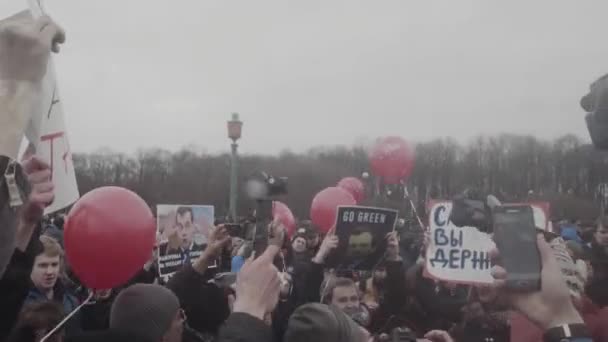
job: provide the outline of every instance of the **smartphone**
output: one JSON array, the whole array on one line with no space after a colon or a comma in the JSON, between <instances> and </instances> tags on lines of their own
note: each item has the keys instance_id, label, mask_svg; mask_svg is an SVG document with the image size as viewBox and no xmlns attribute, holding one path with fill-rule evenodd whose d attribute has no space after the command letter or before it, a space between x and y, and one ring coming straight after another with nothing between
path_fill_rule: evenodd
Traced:
<instances>
[{"instance_id":1,"label":"smartphone","mask_svg":"<svg viewBox=\"0 0 608 342\"><path fill-rule=\"evenodd\" d=\"M494 240L500 253L502 265L507 271L507 276L506 287L512 290L529 292L539 290L541 286L541 272L542 266L540 256L537 245L537 231L534 222L533 210L530 206L524 205L515 205L511 206L501 206L494 208L492 213L493 219Z\"/></svg>"},{"instance_id":2,"label":"smartphone","mask_svg":"<svg viewBox=\"0 0 608 342\"><path fill-rule=\"evenodd\" d=\"M242 225L241 224L227 223L228 224L224 224L224 226L228 233L231 237L236 237L243 238L244 236L244 230Z\"/></svg>"},{"instance_id":3,"label":"smartphone","mask_svg":"<svg viewBox=\"0 0 608 342\"><path fill-rule=\"evenodd\" d=\"M256 258L262 254L265 250L267 246L269 234L268 230L268 226L272 221L272 216L273 202L269 200L258 200L256 207L256 217L255 232L254 237L253 246L255 253Z\"/></svg>"}]
</instances>

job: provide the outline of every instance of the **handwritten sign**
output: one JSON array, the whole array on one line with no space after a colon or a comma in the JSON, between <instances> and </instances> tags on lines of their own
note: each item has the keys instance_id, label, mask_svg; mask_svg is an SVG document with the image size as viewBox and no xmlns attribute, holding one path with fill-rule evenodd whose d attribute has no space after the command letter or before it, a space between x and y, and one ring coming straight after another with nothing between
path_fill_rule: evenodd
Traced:
<instances>
[{"instance_id":1,"label":"handwritten sign","mask_svg":"<svg viewBox=\"0 0 608 342\"><path fill-rule=\"evenodd\" d=\"M33 150L50 164L52 173L52 180L55 186L55 201L44 210L46 214L60 210L72 204L79 198L79 194L70 147L65 125L63 108L57 85L54 64L51 59L47 68L47 73L42 81L41 99L35 104L31 118L25 133L26 137L33 146ZM28 0L30 10L35 18L39 17L44 13L38 1Z\"/></svg>"},{"instance_id":2,"label":"handwritten sign","mask_svg":"<svg viewBox=\"0 0 608 342\"><path fill-rule=\"evenodd\" d=\"M489 252L495 246L489 235L473 227L458 227L448 220L452 207L452 202L435 202L429 212L430 242L426 252L425 269L425 274L436 279L455 283L478 284L488 284L494 282L491 273L491 263Z\"/></svg>"}]
</instances>

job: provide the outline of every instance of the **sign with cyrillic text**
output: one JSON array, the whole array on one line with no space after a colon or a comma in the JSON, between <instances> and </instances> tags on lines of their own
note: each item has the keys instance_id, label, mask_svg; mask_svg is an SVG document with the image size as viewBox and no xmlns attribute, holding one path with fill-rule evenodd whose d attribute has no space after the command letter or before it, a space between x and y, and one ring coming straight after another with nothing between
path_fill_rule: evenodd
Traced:
<instances>
[{"instance_id":1,"label":"sign with cyrillic text","mask_svg":"<svg viewBox=\"0 0 608 342\"><path fill-rule=\"evenodd\" d=\"M207 246L208 237L214 221L214 207L202 205L157 205L157 235L159 238L159 246L158 265L159 275L166 280L177 271L180 270L185 263L193 263L200 257Z\"/></svg>"},{"instance_id":2,"label":"sign with cyrillic text","mask_svg":"<svg viewBox=\"0 0 608 342\"><path fill-rule=\"evenodd\" d=\"M456 227L449 219L452 206L452 202L437 202L430 208L429 215L430 240L426 251L425 266L425 274L436 279L455 283L476 284L488 284L494 282L491 273L491 262L489 252L495 245L490 236L474 227Z\"/></svg>"},{"instance_id":3,"label":"sign with cyrillic text","mask_svg":"<svg viewBox=\"0 0 608 342\"><path fill-rule=\"evenodd\" d=\"M49 163L51 169L55 195L53 203L44 210L46 214L60 210L74 203L79 197L79 191L77 185L74 167L64 119L64 113L56 79L53 60L49 60L47 72L42 81L42 90L40 100L34 104L33 112L25 134L36 154ZM27 0L34 18L39 18L43 14L39 1Z\"/></svg>"}]
</instances>

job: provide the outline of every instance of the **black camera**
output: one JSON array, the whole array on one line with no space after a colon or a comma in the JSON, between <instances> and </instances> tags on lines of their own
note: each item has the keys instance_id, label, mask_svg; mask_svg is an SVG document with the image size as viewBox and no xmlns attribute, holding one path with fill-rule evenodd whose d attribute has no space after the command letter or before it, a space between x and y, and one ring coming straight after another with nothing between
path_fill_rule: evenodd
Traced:
<instances>
[{"instance_id":1,"label":"black camera","mask_svg":"<svg viewBox=\"0 0 608 342\"><path fill-rule=\"evenodd\" d=\"M383 333L377 336L374 340L376 342L414 342L417 340L416 336L412 330L406 327L396 327L389 334Z\"/></svg>"},{"instance_id":2,"label":"black camera","mask_svg":"<svg viewBox=\"0 0 608 342\"><path fill-rule=\"evenodd\" d=\"M580 102L582 108L588 113L585 118L592 142L595 147L602 150L608 150L608 75L604 75L593 83L591 84L589 93L584 96Z\"/></svg>"},{"instance_id":3,"label":"black camera","mask_svg":"<svg viewBox=\"0 0 608 342\"><path fill-rule=\"evenodd\" d=\"M473 190L466 190L463 194L453 199L452 204L452 208L449 220L455 225L459 227L467 226L476 227L481 231L488 232L492 232L492 209L495 207L500 206L500 202L494 195L489 195L484 199L480 194Z\"/></svg>"},{"instance_id":4,"label":"black camera","mask_svg":"<svg viewBox=\"0 0 608 342\"><path fill-rule=\"evenodd\" d=\"M270 175L265 172L259 172L251 176L246 183L246 192L251 199L258 200L272 200L273 198L287 194L288 190L287 186L288 182L286 177L275 177Z\"/></svg>"},{"instance_id":5,"label":"black camera","mask_svg":"<svg viewBox=\"0 0 608 342\"><path fill-rule=\"evenodd\" d=\"M262 254L266 248L269 235L268 226L273 221L273 201L279 196L288 194L287 183L287 178L283 177L275 177L270 175L265 172L256 172L246 181L246 192L250 199L256 200L255 223L255 227L253 235L255 255L258 256Z\"/></svg>"}]
</instances>

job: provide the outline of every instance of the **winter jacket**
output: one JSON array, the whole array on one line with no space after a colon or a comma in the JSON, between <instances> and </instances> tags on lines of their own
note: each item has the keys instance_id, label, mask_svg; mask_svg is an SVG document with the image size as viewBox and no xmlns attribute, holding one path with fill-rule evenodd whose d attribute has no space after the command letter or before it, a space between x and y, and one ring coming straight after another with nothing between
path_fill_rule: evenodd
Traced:
<instances>
[{"instance_id":1,"label":"winter jacket","mask_svg":"<svg viewBox=\"0 0 608 342\"><path fill-rule=\"evenodd\" d=\"M232 313L220 330L219 336L217 340L219 342L271 342L273 341L271 328L259 319L248 314L242 313Z\"/></svg>"},{"instance_id":2,"label":"winter jacket","mask_svg":"<svg viewBox=\"0 0 608 342\"><path fill-rule=\"evenodd\" d=\"M30 277L35 258L42 250L42 245L38 238L40 229L36 229L32 235L32 238L25 252L16 249L4 274L0 280L0 341L5 339L15 325L22 306L29 292L31 283Z\"/></svg>"},{"instance_id":3,"label":"winter jacket","mask_svg":"<svg viewBox=\"0 0 608 342\"><path fill-rule=\"evenodd\" d=\"M391 317L400 315L407 302L407 296L404 267L402 261L386 261L387 276L385 282L386 289L384 301L380 305L377 311L373 314L370 329L373 332L378 329L383 327ZM311 263L306 281L306 285L303 295L307 300L307 302L320 302L320 295L321 287L324 277L324 266L316 263Z\"/></svg>"},{"instance_id":4,"label":"winter jacket","mask_svg":"<svg viewBox=\"0 0 608 342\"><path fill-rule=\"evenodd\" d=\"M52 300L63 306L64 314L67 315L76 309L80 305L79 301L74 294L71 293L63 284L61 280L58 280L53 289L53 296ZM82 319L81 312L77 312L65 325L66 332L66 336L78 333L82 331ZM47 296L42 292L31 284L30 285L30 289L24 302L23 301L23 306L30 304L49 300Z\"/></svg>"},{"instance_id":5,"label":"winter jacket","mask_svg":"<svg viewBox=\"0 0 608 342\"><path fill-rule=\"evenodd\" d=\"M166 286L173 291L178 298L180 302L181 307L185 312L188 318L188 322L190 327L203 334L208 333L216 336L220 327L230 314L227 297L223 291L214 284L210 283L212 272L207 271L203 274L199 274L193 269L192 265L188 263L172 276Z\"/></svg>"}]
</instances>

